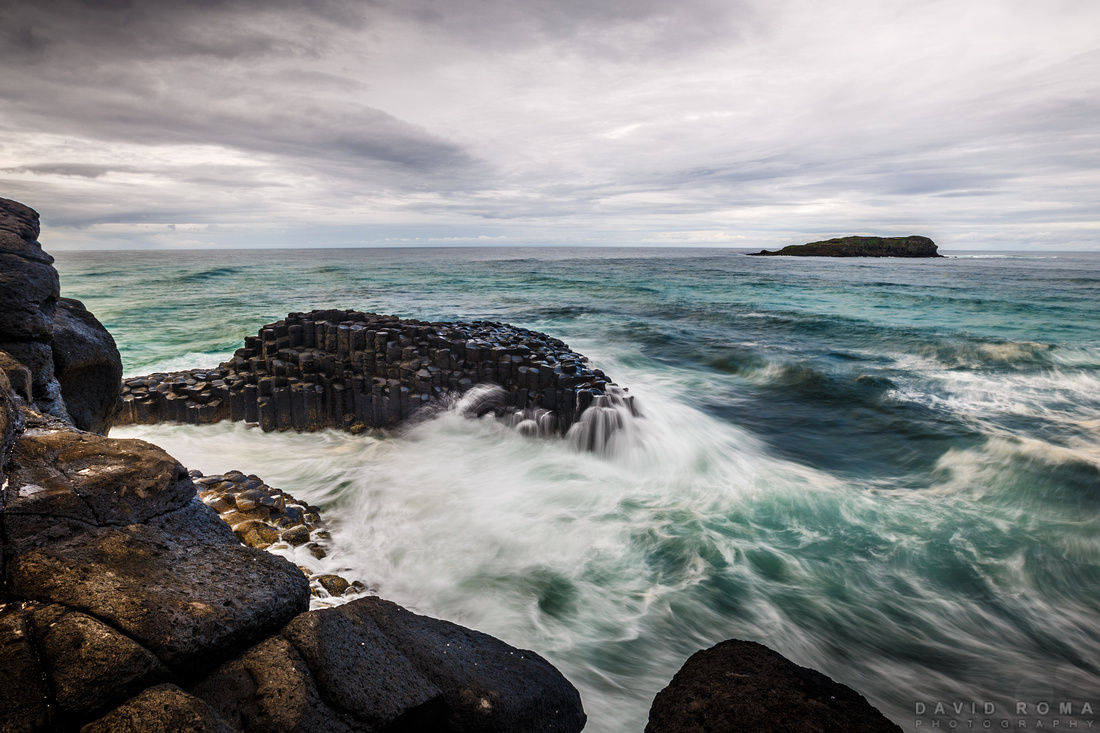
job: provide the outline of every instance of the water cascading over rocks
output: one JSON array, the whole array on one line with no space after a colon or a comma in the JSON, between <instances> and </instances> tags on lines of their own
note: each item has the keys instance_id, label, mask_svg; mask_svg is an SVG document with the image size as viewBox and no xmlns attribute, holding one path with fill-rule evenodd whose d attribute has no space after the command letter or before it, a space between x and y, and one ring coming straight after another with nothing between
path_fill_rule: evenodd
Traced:
<instances>
[{"instance_id":1,"label":"water cascading over rocks","mask_svg":"<svg viewBox=\"0 0 1100 733\"><path fill-rule=\"evenodd\" d=\"M633 399L558 338L497 322L427 322L348 310L320 310L307 313L294 313L245 339L245 346L217 368L153 374L123 381L118 424L149 424L168 421L202 425L228 420L256 423L264 430L316 431L335 427L356 433L367 428L393 427L431 405L444 405L478 385L495 385L465 407L478 416L491 412L510 419L523 433L564 434L576 425L571 438L583 448L605 442L608 434L633 410ZM618 416L609 420L606 410L613 406Z\"/></svg>"}]
</instances>

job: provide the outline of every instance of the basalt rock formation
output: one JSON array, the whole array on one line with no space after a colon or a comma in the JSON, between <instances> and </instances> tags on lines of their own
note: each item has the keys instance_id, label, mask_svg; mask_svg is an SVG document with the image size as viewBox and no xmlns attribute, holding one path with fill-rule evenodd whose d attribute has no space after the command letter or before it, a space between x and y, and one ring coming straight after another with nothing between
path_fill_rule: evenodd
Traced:
<instances>
[{"instance_id":1,"label":"basalt rock formation","mask_svg":"<svg viewBox=\"0 0 1100 733\"><path fill-rule=\"evenodd\" d=\"M943 257L937 253L937 247L931 239L921 236L894 237L851 236L797 245L789 245L778 251L762 251L750 254L754 256L804 256L827 257L881 257L932 258Z\"/></svg>"},{"instance_id":2,"label":"basalt rock formation","mask_svg":"<svg viewBox=\"0 0 1100 733\"><path fill-rule=\"evenodd\" d=\"M394 426L432 404L438 404L483 382L501 386L496 399L483 405L484 411L511 412L533 419L543 430L565 432L587 408L618 390L601 370L588 368L586 357L571 351L565 343L544 334L496 322L432 323L353 311L327 310L291 314L281 321L265 326L218 369L153 374L123 382L118 424L146 424L169 421L203 425L229 419L256 423L264 430L316 431L327 428L358 430Z\"/></svg>"},{"instance_id":3,"label":"basalt rock formation","mask_svg":"<svg viewBox=\"0 0 1100 733\"><path fill-rule=\"evenodd\" d=\"M37 240L40 230L38 213L17 202L0 198L0 369L6 372L13 386L26 402L42 412L53 415L82 430L106 434L117 408L118 383L122 375L121 358L112 337L80 301L60 297L59 277L53 266L53 258L44 251Z\"/></svg>"},{"instance_id":4,"label":"basalt rock formation","mask_svg":"<svg viewBox=\"0 0 1100 733\"><path fill-rule=\"evenodd\" d=\"M117 440L104 437L117 404L121 368L112 338L78 302L59 299L57 273L37 242L37 214L14 202L0 200L0 400L0 731L395 731L399 730L488 731L581 730L586 720L577 691L542 657L448 622L422 617L378 598L362 597L338 607L309 611L312 584L296 565L261 548L273 534L279 541L308 543L323 538L317 510L236 471L202 482L157 446L138 440ZM319 594L348 601L351 584L335 575L316 578Z\"/></svg>"},{"instance_id":5,"label":"basalt rock formation","mask_svg":"<svg viewBox=\"0 0 1100 733\"><path fill-rule=\"evenodd\" d=\"M901 729L868 703L860 694L814 670L796 665L764 645L748 641L728 640L691 656L667 687L657 694L651 708L646 733L694 733L698 731L737 731L741 733L803 733L807 731L843 731L847 733L900 733Z\"/></svg>"},{"instance_id":6,"label":"basalt rock formation","mask_svg":"<svg viewBox=\"0 0 1100 733\"><path fill-rule=\"evenodd\" d=\"M320 514L320 509L298 500L287 492L269 486L256 475L246 475L239 471L229 471L222 475L204 476L201 472L193 470L189 472L199 492L198 497L229 525L238 539L247 546L279 553L296 563L309 580L313 599L335 599L329 605L357 596L367 589L361 581L349 581L341 576L317 570L301 563L324 559L328 554L331 536Z\"/></svg>"}]
</instances>

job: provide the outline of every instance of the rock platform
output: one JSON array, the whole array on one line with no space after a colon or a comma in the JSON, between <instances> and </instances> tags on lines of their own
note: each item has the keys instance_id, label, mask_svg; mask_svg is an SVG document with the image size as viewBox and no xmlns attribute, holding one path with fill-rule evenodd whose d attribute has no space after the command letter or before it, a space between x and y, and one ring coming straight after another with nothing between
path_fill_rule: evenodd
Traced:
<instances>
[{"instance_id":1,"label":"rock platform","mask_svg":"<svg viewBox=\"0 0 1100 733\"><path fill-rule=\"evenodd\" d=\"M225 420L253 422L266 431L282 430L313 431L334 428L357 432L370 428L391 428L430 406L445 404L477 384L498 384L502 390L480 409L501 414L508 412L532 419L544 430L563 433L615 384L600 370L588 367L588 360L555 337L497 322L477 321L471 323L427 322L347 310L321 310L289 314L285 319L261 328L257 336L250 336L232 358L215 369L153 374L123 381L116 424L150 424L167 421L205 425Z\"/></svg>"}]
</instances>

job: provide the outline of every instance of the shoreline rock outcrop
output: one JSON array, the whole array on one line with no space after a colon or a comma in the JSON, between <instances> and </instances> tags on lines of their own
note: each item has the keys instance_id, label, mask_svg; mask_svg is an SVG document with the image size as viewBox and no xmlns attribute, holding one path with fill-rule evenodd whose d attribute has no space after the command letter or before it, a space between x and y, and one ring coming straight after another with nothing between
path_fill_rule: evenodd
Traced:
<instances>
[{"instance_id":1,"label":"shoreline rock outcrop","mask_svg":"<svg viewBox=\"0 0 1100 733\"><path fill-rule=\"evenodd\" d=\"M802 733L806 731L843 731L847 733L901 733L901 728L888 719L857 692L817 671L794 664L778 653L759 643L732 639L693 654L668 685L655 696L644 733L694 733L698 731L737 731L741 733Z\"/></svg>"},{"instance_id":2,"label":"shoreline rock outcrop","mask_svg":"<svg viewBox=\"0 0 1100 733\"><path fill-rule=\"evenodd\" d=\"M104 434L109 429L117 407L118 382L122 375L121 358L111 335L77 299L60 298L60 284L53 257L45 252L38 241L40 226L37 212L17 202L0 198L0 369L6 373L12 386L28 404L41 412L52 415L82 430Z\"/></svg>"},{"instance_id":3,"label":"shoreline rock outcrop","mask_svg":"<svg viewBox=\"0 0 1100 733\"><path fill-rule=\"evenodd\" d=\"M777 251L762 250L757 253L748 253L752 256L802 256L825 257L891 257L914 258L941 258L936 245L930 238L915 235L902 237L848 236L798 245L789 245Z\"/></svg>"},{"instance_id":4,"label":"shoreline rock outcrop","mask_svg":"<svg viewBox=\"0 0 1100 733\"><path fill-rule=\"evenodd\" d=\"M495 322L433 323L355 311L325 310L290 314L284 320L262 327L257 336L249 336L233 358L216 368L152 374L123 381L117 424L150 424L168 421L206 425L226 419L257 424L265 431L283 430L312 431L334 428L357 432L370 428L394 427L430 405L439 405L479 384L491 383L501 387L496 400L487 401L481 409L502 414L509 411L536 422L541 431L565 433L592 404L601 404L616 387L601 370L588 368L587 358L570 350L566 343L542 333ZM632 404L630 396L614 397Z\"/></svg>"}]
</instances>

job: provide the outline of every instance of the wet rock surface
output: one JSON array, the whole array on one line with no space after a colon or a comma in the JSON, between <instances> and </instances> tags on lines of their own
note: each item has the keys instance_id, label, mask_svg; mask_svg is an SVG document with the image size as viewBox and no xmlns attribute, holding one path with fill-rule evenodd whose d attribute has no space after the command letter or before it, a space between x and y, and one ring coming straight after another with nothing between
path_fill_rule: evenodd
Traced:
<instances>
[{"instance_id":1,"label":"wet rock surface","mask_svg":"<svg viewBox=\"0 0 1100 733\"><path fill-rule=\"evenodd\" d=\"M14 557L8 567L10 592L22 598L63 604L103 620L153 651L167 665L183 675L216 663L219 659L276 631L295 615L308 609L308 582L295 567L280 557L240 545L225 525L197 500L191 504L145 525L88 529Z\"/></svg>"},{"instance_id":2,"label":"wet rock surface","mask_svg":"<svg viewBox=\"0 0 1100 733\"><path fill-rule=\"evenodd\" d=\"M440 688L448 708L450 729L458 731L505 730L541 730L564 731L580 730L586 722L578 692L552 665L534 652L514 648L491 636L447 622L415 614L396 604L377 597L366 597L332 610L362 623L372 622L422 675Z\"/></svg>"},{"instance_id":3,"label":"wet rock surface","mask_svg":"<svg viewBox=\"0 0 1100 733\"><path fill-rule=\"evenodd\" d=\"M282 430L315 431L333 427L353 431L394 426L429 406L441 404L479 384L498 384L502 391L476 409L529 418L545 432L563 432L614 383L600 370L589 368L586 358L570 350L564 342L544 334L496 322L432 323L353 311L327 310L289 314L285 320L265 326L218 369L155 374L124 380L118 424L149 424L164 421L205 424L228 420L256 423L265 431Z\"/></svg>"},{"instance_id":4,"label":"wet rock surface","mask_svg":"<svg viewBox=\"0 0 1100 733\"><path fill-rule=\"evenodd\" d=\"M128 637L91 616L54 604L29 604L25 609L34 629L35 639L59 712L73 716L96 711L113 702L118 703L151 683L169 676L168 670L155 655Z\"/></svg>"},{"instance_id":5,"label":"wet rock surface","mask_svg":"<svg viewBox=\"0 0 1100 733\"><path fill-rule=\"evenodd\" d=\"M64 430L37 430L32 428L19 438L7 466L7 480L2 491L7 541L14 550L48 542L57 537L62 526L122 526L144 522L164 513L181 508L193 499L195 489L184 468L160 448L140 440L112 440L93 434Z\"/></svg>"},{"instance_id":6,"label":"wet rock surface","mask_svg":"<svg viewBox=\"0 0 1100 733\"><path fill-rule=\"evenodd\" d=\"M0 607L0 718L6 731L29 731L46 730L50 722L50 705L45 673L39 660L38 651L29 622L20 603L2 603Z\"/></svg>"},{"instance_id":7,"label":"wet rock surface","mask_svg":"<svg viewBox=\"0 0 1100 733\"><path fill-rule=\"evenodd\" d=\"M698 731L739 731L745 733L796 733L838 731L849 733L900 733L901 728L885 717L857 692L817 671L796 665L764 645L748 641L728 640L691 656L667 687L657 694L651 708L646 733L694 733Z\"/></svg>"}]
</instances>

